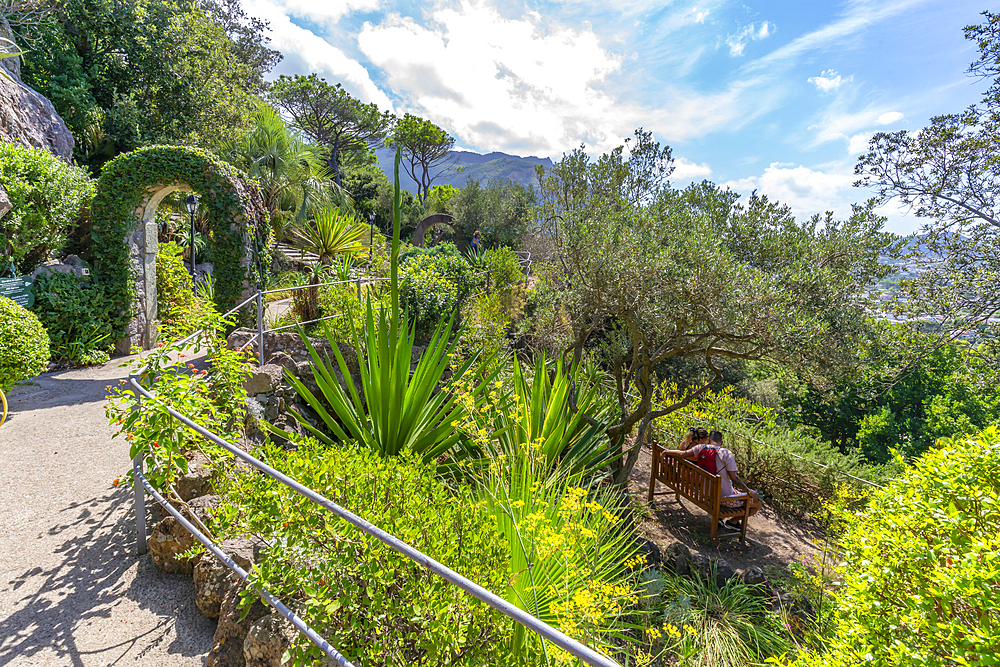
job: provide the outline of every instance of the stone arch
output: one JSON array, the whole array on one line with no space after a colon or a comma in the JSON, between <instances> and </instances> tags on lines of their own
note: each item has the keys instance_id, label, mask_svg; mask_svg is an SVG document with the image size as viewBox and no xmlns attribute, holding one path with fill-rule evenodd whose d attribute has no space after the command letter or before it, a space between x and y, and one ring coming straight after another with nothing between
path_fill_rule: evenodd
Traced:
<instances>
[{"instance_id":1,"label":"stone arch","mask_svg":"<svg viewBox=\"0 0 1000 667\"><path fill-rule=\"evenodd\" d=\"M240 296L263 285L270 259L268 244L268 218L257 188L246 181L238 171L203 150L185 147L158 146L138 150L115 158L104 166L92 206L92 238L95 278L109 289L115 302L122 304L121 313L115 313L113 325L121 335L117 350L123 354L136 347L148 349L156 343L156 282L155 259L158 248L155 215L157 207L167 195L179 190L197 192L211 228L215 252L216 306L222 313L235 305Z\"/></svg>"},{"instance_id":2,"label":"stone arch","mask_svg":"<svg viewBox=\"0 0 1000 667\"><path fill-rule=\"evenodd\" d=\"M424 238L428 230L432 227L438 224L446 224L452 222L453 218L450 214L443 213L432 214L427 216L418 223L414 231L412 239L412 245L422 247L424 243Z\"/></svg>"}]
</instances>

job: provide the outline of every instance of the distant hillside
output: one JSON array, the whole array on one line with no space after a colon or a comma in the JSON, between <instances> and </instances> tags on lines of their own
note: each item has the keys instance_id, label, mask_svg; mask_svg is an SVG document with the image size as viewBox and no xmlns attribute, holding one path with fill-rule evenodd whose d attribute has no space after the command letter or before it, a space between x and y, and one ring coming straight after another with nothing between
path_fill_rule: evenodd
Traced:
<instances>
[{"instance_id":1,"label":"distant hillside","mask_svg":"<svg viewBox=\"0 0 1000 667\"><path fill-rule=\"evenodd\" d=\"M535 165L541 165L547 169L552 168L552 162L549 158L523 157L497 152L492 152L484 155L467 151L451 151L453 162L447 171L434 181L433 185L451 185L457 188L463 187L470 178L484 183L494 177L532 186L536 184ZM380 149L376 151L380 168L392 179L394 152L390 149ZM416 182L409 177L400 166L400 185L414 194L416 191Z\"/></svg>"}]
</instances>

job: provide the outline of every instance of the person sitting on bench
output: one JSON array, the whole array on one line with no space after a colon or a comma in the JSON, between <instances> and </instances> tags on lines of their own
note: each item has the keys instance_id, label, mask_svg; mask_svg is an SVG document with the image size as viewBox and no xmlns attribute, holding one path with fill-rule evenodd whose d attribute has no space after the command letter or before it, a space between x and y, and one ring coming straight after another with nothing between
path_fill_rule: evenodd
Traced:
<instances>
[{"instance_id":1,"label":"person sitting on bench","mask_svg":"<svg viewBox=\"0 0 1000 667\"><path fill-rule=\"evenodd\" d=\"M723 446L723 437L721 432L714 430L708 434L709 444L695 444L688 449L676 450L665 450L664 454L690 460L709 472L719 476L721 485L722 507L741 509L745 500L726 501L726 497L741 495L745 493L751 496L749 516L756 514L763 506L758 492L748 487L739 475L734 454ZM720 519L720 528L741 528L741 523L739 519L724 522ZM741 493L735 493L734 485L741 490Z\"/></svg>"}]
</instances>

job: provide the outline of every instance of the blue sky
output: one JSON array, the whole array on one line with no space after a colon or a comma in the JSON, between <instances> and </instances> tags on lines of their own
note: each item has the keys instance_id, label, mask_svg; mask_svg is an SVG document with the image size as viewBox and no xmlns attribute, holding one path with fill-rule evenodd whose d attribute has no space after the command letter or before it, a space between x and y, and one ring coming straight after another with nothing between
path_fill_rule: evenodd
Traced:
<instances>
[{"instance_id":1,"label":"blue sky","mask_svg":"<svg viewBox=\"0 0 1000 667\"><path fill-rule=\"evenodd\" d=\"M958 111L978 100L986 84L964 74L977 51L962 35L963 26L980 22L979 11L998 9L996 3L955 0L848 0L844 2L779 2L592 0L529 2L509 0L467 0L416 3L385 0L243 0L248 13L271 21L273 43L286 57L273 74L316 73L397 114L409 112L431 119L456 137L459 148L557 158L582 142L595 154L614 148L641 125L675 150L675 186L706 178L746 193L756 189L791 206L799 218L829 209L845 217L852 203L866 200L871 194L853 187L853 166L873 132L922 128L931 116ZM884 207L891 231L915 232L920 222L895 205Z\"/></svg>"}]
</instances>

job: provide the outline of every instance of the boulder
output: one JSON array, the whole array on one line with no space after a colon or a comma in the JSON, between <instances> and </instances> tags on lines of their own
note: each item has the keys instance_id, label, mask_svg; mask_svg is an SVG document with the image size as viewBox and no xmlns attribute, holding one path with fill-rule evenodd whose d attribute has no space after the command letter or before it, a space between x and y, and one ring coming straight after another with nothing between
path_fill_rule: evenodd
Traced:
<instances>
[{"instance_id":1,"label":"boulder","mask_svg":"<svg viewBox=\"0 0 1000 667\"><path fill-rule=\"evenodd\" d=\"M639 552L645 556L645 567L655 567L659 565L662 559L660 549L653 541L643 538L638 538Z\"/></svg>"},{"instance_id":2,"label":"boulder","mask_svg":"<svg viewBox=\"0 0 1000 667\"><path fill-rule=\"evenodd\" d=\"M64 258L62 263L71 266L80 267L84 267L85 265L82 259L78 255L74 254L71 254Z\"/></svg>"},{"instance_id":3,"label":"boulder","mask_svg":"<svg viewBox=\"0 0 1000 667\"><path fill-rule=\"evenodd\" d=\"M72 134L49 100L20 81L19 58L0 59L0 67L4 68L6 74L0 74L0 140L29 147L50 151L67 162L71 161L74 144ZM0 36L5 37L11 35L9 24L3 18L0 24Z\"/></svg>"},{"instance_id":4,"label":"boulder","mask_svg":"<svg viewBox=\"0 0 1000 667\"><path fill-rule=\"evenodd\" d=\"M276 352L267 359L266 365L272 365L281 366L293 375L297 375L297 369L295 360L290 356L284 352Z\"/></svg>"},{"instance_id":5,"label":"boulder","mask_svg":"<svg viewBox=\"0 0 1000 667\"><path fill-rule=\"evenodd\" d=\"M752 586L757 586L763 589L768 585L768 581L763 569L757 566L753 566L744 571L742 578L745 583Z\"/></svg>"},{"instance_id":6,"label":"boulder","mask_svg":"<svg viewBox=\"0 0 1000 667\"><path fill-rule=\"evenodd\" d=\"M679 542L674 542L669 545L663 553L662 560L664 567L681 576L687 576L690 572L690 566L691 552L685 545Z\"/></svg>"},{"instance_id":7,"label":"boulder","mask_svg":"<svg viewBox=\"0 0 1000 667\"><path fill-rule=\"evenodd\" d=\"M248 395L252 396L269 393L281 385L283 379L284 367L279 365L265 365L260 367L255 371L251 371L250 375L243 385L246 390Z\"/></svg>"},{"instance_id":8,"label":"boulder","mask_svg":"<svg viewBox=\"0 0 1000 667\"><path fill-rule=\"evenodd\" d=\"M186 502L193 499L213 492L212 481L213 472L211 461L203 454L199 452L189 452L184 455L188 460L188 472L178 478L175 487L180 498Z\"/></svg>"},{"instance_id":9,"label":"boulder","mask_svg":"<svg viewBox=\"0 0 1000 667\"><path fill-rule=\"evenodd\" d=\"M711 558L702 554L690 554L689 563L689 569L692 576L696 574L704 581L710 581L712 576L712 563Z\"/></svg>"},{"instance_id":10,"label":"boulder","mask_svg":"<svg viewBox=\"0 0 1000 667\"><path fill-rule=\"evenodd\" d=\"M179 523L173 516L169 514L151 528L148 540L149 551L154 564L162 571L166 573L192 573L194 564L191 558L179 558L178 555L190 549L194 543L194 539L190 532Z\"/></svg>"},{"instance_id":11,"label":"boulder","mask_svg":"<svg viewBox=\"0 0 1000 667\"><path fill-rule=\"evenodd\" d=\"M90 275L89 269L80 262L80 265L64 263L57 260L48 260L45 263L33 270L31 275L34 277L41 275L60 273L72 274L79 278Z\"/></svg>"},{"instance_id":12,"label":"boulder","mask_svg":"<svg viewBox=\"0 0 1000 667\"><path fill-rule=\"evenodd\" d=\"M720 558L713 563L715 573L717 586L721 589L728 582L736 577L736 574L734 570L726 560Z\"/></svg>"},{"instance_id":13,"label":"boulder","mask_svg":"<svg viewBox=\"0 0 1000 667\"><path fill-rule=\"evenodd\" d=\"M284 653L293 643L298 633L294 626L280 614L275 612L257 620L250 628L244 641L243 648L246 667L282 667L282 657Z\"/></svg>"},{"instance_id":14,"label":"boulder","mask_svg":"<svg viewBox=\"0 0 1000 667\"><path fill-rule=\"evenodd\" d=\"M219 508L220 498L218 495L204 495L191 499L187 504L191 511L203 524L208 525L212 517L212 513Z\"/></svg>"},{"instance_id":15,"label":"boulder","mask_svg":"<svg viewBox=\"0 0 1000 667\"><path fill-rule=\"evenodd\" d=\"M214 644L207 657L206 667L242 667L246 664L243 645L251 626L258 620L268 615L270 608L261 602L259 598L254 600L248 609L239 609L240 594L246 587L245 582L240 582L226 590L220 605L218 623L214 637Z\"/></svg>"}]
</instances>

